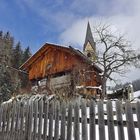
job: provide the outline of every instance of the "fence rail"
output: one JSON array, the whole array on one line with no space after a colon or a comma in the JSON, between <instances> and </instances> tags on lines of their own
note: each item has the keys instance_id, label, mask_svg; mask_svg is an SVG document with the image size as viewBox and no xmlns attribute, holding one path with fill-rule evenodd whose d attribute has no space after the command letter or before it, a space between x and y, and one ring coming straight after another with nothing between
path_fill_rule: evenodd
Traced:
<instances>
[{"instance_id":1,"label":"fence rail","mask_svg":"<svg viewBox=\"0 0 140 140\"><path fill-rule=\"evenodd\" d=\"M102 101L95 102L94 100L88 101L82 99L72 103L60 102L56 100L49 101L43 98L37 99L30 99L28 100L14 101L10 103L5 103L0 106L0 140L57 140L61 139L62 140L118 140L140 140L140 101L133 105L133 110L132 108L132 104L127 101L124 105L119 101L115 101L113 102L109 100L105 105Z\"/></svg>"}]
</instances>

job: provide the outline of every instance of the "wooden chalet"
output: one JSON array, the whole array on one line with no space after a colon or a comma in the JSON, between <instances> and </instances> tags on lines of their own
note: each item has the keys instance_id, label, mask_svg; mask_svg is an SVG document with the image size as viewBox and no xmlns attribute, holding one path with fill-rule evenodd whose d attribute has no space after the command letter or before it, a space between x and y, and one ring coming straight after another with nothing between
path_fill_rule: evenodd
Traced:
<instances>
[{"instance_id":1,"label":"wooden chalet","mask_svg":"<svg viewBox=\"0 0 140 140\"><path fill-rule=\"evenodd\" d=\"M83 53L80 51L70 46L68 47L63 46L49 43L44 44L39 50L20 67L21 70L26 71L29 75L29 79L31 82L33 87L37 85L46 89L47 89L48 93L51 94L54 92L59 94L60 90L63 94L67 92L68 95L73 94L72 92L76 92L88 94L96 95L97 92L100 92L101 81L101 77L100 74L102 71L98 66L94 64L95 54L95 44L93 39L91 35L91 31L88 23L87 32L87 33L84 46Z\"/></svg>"}]
</instances>

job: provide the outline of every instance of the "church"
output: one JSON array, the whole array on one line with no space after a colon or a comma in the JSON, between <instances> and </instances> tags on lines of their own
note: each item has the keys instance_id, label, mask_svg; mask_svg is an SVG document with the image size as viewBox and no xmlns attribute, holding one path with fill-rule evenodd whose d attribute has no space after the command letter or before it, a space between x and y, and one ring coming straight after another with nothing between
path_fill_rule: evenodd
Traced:
<instances>
[{"instance_id":1,"label":"church","mask_svg":"<svg viewBox=\"0 0 140 140\"><path fill-rule=\"evenodd\" d=\"M38 89L43 90L45 89L47 92L47 94L64 94L64 96L70 96L76 94L74 93L85 94L89 94L95 96L100 93L101 93L101 88L100 88L102 83L101 76L102 70L95 64L96 56L96 45L93 38L90 26L88 22L85 40L85 42L83 46L83 51L78 50L71 46L65 46L59 45L52 43L46 43L31 57L23 64L20 66L20 70L26 71L27 72L32 85L32 89L34 89L34 87L38 87Z\"/></svg>"}]
</instances>

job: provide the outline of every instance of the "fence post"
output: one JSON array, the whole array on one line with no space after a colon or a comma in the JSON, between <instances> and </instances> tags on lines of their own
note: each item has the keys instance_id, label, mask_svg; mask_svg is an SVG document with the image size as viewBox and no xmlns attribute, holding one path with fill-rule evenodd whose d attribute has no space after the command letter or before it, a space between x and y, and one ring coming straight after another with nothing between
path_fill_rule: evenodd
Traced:
<instances>
[{"instance_id":1,"label":"fence post","mask_svg":"<svg viewBox=\"0 0 140 140\"><path fill-rule=\"evenodd\" d=\"M21 109L20 116L21 114L20 121L20 126L19 130L20 130L19 138L22 140L24 140L24 130L25 132L24 127L24 119L25 115L24 117L25 113L24 107L25 105L23 100L22 99L20 106L20 111Z\"/></svg>"},{"instance_id":2,"label":"fence post","mask_svg":"<svg viewBox=\"0 0 140 140\"><path fill-rule=\"evenodd\" d=\"M95 125L95 103L92 99L90 102L90 140L95 140L96 138Z\"/></svg>"},{"instance_id":3,"label":"fence post","mask_svg":"<svg viewBox=\"0 0 140 140\"><path fill-rule=\"evenodd\" d=\"M82 123L82 140L87 140L88 139L87 134L87 115L86 110L87 110L85 102L82 100L81 108L82 114L82 119L81 117Z\"/></svg>"},{"instance_id":4,"label":"fence post","mask_svg":"<svg viewBox=\"0 0 140 140\"><path fill-rule=\"evenodd\" d=\"M61 140L65 140L65 121L66 109L66 105L64 101L61 105Z\"/></svg>"},{"instance_id":5,"label":"fence post","mask_svg":"<svg viewBox=\"0 0 140 140\"><path fill-rule=\"evenodd\" d=\"M43 136L43 140L46 140L47 138L47 134L48 128L47 130L48 126L47 128L48 124L48 108L49 110L48 106L49 108L49 103L44 100L44 129Z\"/></svg>"},{"instance_id":6,"label":"fence post","mask_svg":"<svg viewBox=\"0 0 140 140\"><path fill-rule=\"evenodd\" d=\"M2 105L0 105L0 139L2 139L2 120L3 110Z\"/></svg>"},{"instance_id":7,"label":"fence post","mask_svg":"<svg viewBox=\"0 0 140 140\"><path fill-rule=\"evenodd\" d=\"M35 99L34 104L34 122L33 135L33 140L36 140L37 138L37 134L38 128L37 130L38 126L38 99Z\"/></svg>"},{"instance_id":8,"label":"fence post","mask_svg":"<svg viewBox=\"0 0 140 140\"><path fill-rule=\"evenodd\" d=\"M43 99L40 99L39 104L39 118L38 131L38 140L41 140L42 138L41 139L42 135L42 126L43 112Z\"/></svg>"},{"instance_id":9,"label":"fence post","mask_svg":"<svg viewBox=\"0 0 140 140\"><path fill-rule=\"evenodd\" d=\"M79 140L80 136L79 138L80 133L79 128L79 107L78 103L76 103L74 109L74 140Z\"/></svg>"},{"instance_id":10,"label":"fence post","mask_svg":"<svg viewBox=\"0 0 140 140\"><path fill-rule=\"evenodd\" d=\"M17 106L16 109L15 122L15 132L14 139L17 140L18 140L19 126L19 122L20 108L20 102L17 102L16 105Z\"/></svg>"},{"instance_id":11,"label":"fence post","mask_svg":"<svg viewBox=\"0 0 140 140\"><path fill-rule=\"evenodd\" d=\"M67 122L68 120L67 131L67 140L71 140L72 134L72 104L70 102L68 109L68 118Z\"/></svg>"},{"instance_id":12,"label":"fence post","mask_svg":"<svg viewBox=\"0 0 140 140\"><path fill-rule=\"evenodd\" d=\"M134 125L132 113L132 109L131 105L127 100L126 105L126 119L127 125L128 135L128 139L131 140L136 140L134 128Z\"/></svg>"},{"instance_id":13,"label":"fence post","mask_svg":"<svg viewBox=\"0 0 140 140\"><path fill-rule=\"evenodd\" d=\"M12 118L11 123L11 135L10 136L11 140L14 140L14 134L15 130L14 123L15 125L15 120L16 106L16 102L13 102L12 105L13 106L12 111L12 116L11 120Z\"/></svg>"},{"instance_id":14,"label":"fence post","mask_svg":"<svg viewBox=\"0 0 140 140\"><path fill-rule=\"evenodd\" d=\"M54 132L55 130L54 135L54 140L58 140L59 138L59 128L60 130L59 123L59 115L60 107L60 103L58 101L55 105L55 128Z\"/></svg>"},{"instance_id":15,"label":"fence post","mask_svg":"<svg viewBox=\"0 0 140 140\"><path fill-rule=\"evenodd\" d=\"M138 122L139 133L140 135L140 102L137 102L136 105L137 118Z\"/></svg>"},{"instance_id":16,"label":"fence post","mask_svg":"<svg viewBox=\"0 0 140 140\"><path fill-rule=\"evenodd\" d=\"M124 140L124 132L123 125L122 112L122 105L120 101L116 101L116 113L118 125L118 136L119 140Z\"/></svg>"},{"instance_id":17,"label":"fence post","mask_svg":"<svg viewBox=\"0 0 140 140\"><path fill-rule=\"evenodd\" d=\"M103 102L100 100L98 103L98 116L99 130L99 139L101 140L105 140L105 126L104 119L104 115Z\"/></svg>"},{"instance_id":18,"label":"fence post","mask_svg":"<svg viewBox=\"0 0 140 140\"><path fill-rule=\"evenodd\" d=\"M29 111L28 116L29 114L28 121L28 140L31 140L32 138L32 131L33 123L32 125L33 121L33 99L30 99L29 102Z\"/></svg>"},{"instance_id":19,"label":"fence post","mask_svg":"<svg viewBox=\"0 0 140 140\"><path fill-rule=\"evenodd\" d=\"M25 140L28 140L28 130L29 118L28 120L29 116L29 101L27 101L27 104L25 106L25 135L24 136Z\"/></svg>"},{"instance_id":20,"label":"fence post","mask_svg":"<svg viewBox=\"0 0 140 140\"><path fill-rule=\"evenodd\" d=\"M51 140L53 139L53 124L54 110L54 102L52 102L51 104L50 102L49 115L49 134L48 139Z\"/></svg>"},{"instance_id":21,"label":"fence post","mask_svg":"<svg viewBox=\"0 0 140 140\"><path fill-rule=\"evenodd\" d=\"M109 140L115 140L114 126L113 114L112 107L112 102L109 100L107 103L107 120L108 128L108 132Z\"/></svg>"}]
</instances>

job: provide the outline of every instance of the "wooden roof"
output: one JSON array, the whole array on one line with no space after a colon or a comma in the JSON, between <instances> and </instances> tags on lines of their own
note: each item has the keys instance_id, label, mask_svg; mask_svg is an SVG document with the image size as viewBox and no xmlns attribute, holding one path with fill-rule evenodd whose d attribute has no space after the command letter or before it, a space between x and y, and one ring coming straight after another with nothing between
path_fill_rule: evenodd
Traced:
<instances>
[{"instance_id":1,"label":"wooden roof","mask_svg":"<svg viewBox=\"0 0 140 140\"><path fill-rule=\"evenodd\" d=\"M68 46L70 47L65 47L60 45L49 43L45 43L39 50L24 63L18 68L25 71L28 71L29 67L43 54L51 47L51 48L60 49L67 52L72 54L75 55L79 56L84 62L89 64L94 67L100 72L102 72L102 70L90 60L80 51L76 49L72 48L74 47Z\"/></svg>"}]
</instances>

